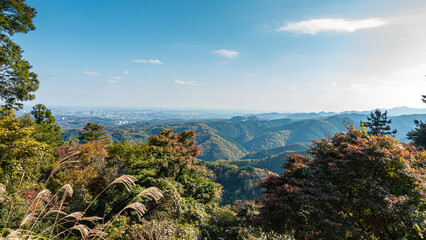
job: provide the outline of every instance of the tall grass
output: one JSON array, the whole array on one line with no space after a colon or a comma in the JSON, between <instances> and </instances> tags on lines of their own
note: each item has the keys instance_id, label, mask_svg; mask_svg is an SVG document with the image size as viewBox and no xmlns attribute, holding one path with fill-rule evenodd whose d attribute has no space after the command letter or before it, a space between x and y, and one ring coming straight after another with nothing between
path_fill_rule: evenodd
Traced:
<instances>
[{"instance_id":1,"label":"tall grass","mask_svg":"<svg viewBox=\"0 0 426 240\"><path fill-rule=\"evenodd\" d=\"M98 224L102 219L101 217L93 216L86 217L85 214L92 204L109 188L115 185L120 184L124 186L127 191L131 191L135 184L136 180L133 176L127 175L123 175L114 180L97 195L82 212L66 213L64 209L66 199L72 197L73 193L72 187L67 183L54 194L47 189L40 191L27 208L25 213L19 225L16 229L6 228L13 208L13 201L7 196L7 191L6 186L0 183L0 201L9 201L11 205L5 224L2 228L2 233L6 236L0 236L0 240L7 239L67 239L72 235L74 239L103 239L107 237L107 230L120 215L126 210L130 210L135 211L140 220L148 209L143 203L135 201L140 197L146 197L157 202L163 197L161 190L155 187L151 187L146 189L141 192L107 222L103 224Z\"/></svg>"}]
</instances>

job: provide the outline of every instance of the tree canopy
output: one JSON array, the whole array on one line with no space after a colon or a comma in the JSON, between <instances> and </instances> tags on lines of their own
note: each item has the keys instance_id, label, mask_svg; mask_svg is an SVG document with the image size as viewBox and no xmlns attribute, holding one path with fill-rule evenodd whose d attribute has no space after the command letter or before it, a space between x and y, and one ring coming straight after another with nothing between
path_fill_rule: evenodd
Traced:
<instances>
[{"instance_id":1,"label":"tree canopy","mask_svg":"<svg viewBox=\"0 0 426 240\"><path fill-rule=\"evenodd\" d=\"M424 173L426 160L426 156L411 146L400 143L394 138L386 136L371 136L363 130L357 130L350 126L347 133L341 132L328 139L313 142L313 147L308 151L312 156L293 155L287 158L284 167L285 171L280 175L271 175L261 183L260 187L266 189L264 193L264 205L261 211L261 220L270 228L280 232L294 232L297 239L417 239L422 238L426 227L424 223L426 206L425 189L426 179Z\"/></svg>"},{"instance_id":2,"label":"tree canopy","mask_svg":"<svg viewBox=\"0 0 426 240\"><path fill-rule=\"evenodd\" d=\"M104 141L108 140L107 134L105 131L103 126L94 123L88 122L87 123L83 129L83 131L81 132L79 137L80 141L84 142L95 141Z\"/></svg>"},{"instance_id":3,"label":"tree canopy","mask_svg":"<svg viewBox=\"0 0 426 240\"><path fill-rule=\"evenodd\" d=\"M0 2L0 90L0 98L3 106L10 108L18 109L22 108L22 104L18 101L25 101L34 99L35 95L32 93L38 89L39 82L35 73L30 71L32 67L28 61L24 60L22 55L23 51L20 47L12 41L12 36L17 33L26 33L29 31L34 30L33 19L35 17L36 13L35 9L26 5L24 0L4 0Z\"/></svg>"},{"instance_id":4,"label":"tree canopy","mask_svg":"<svg viewBox=\"0 0 426 240\"><path fill-rule=\"evenodd\" d=\"M61 135L61 130L60 126L55 123L56 121L51 112L47 107L42 104L38 104L33 107L31 114L35 120L33 125L36 129L35 133L33 134L36 140L47 143L53 146L58 146L63 143L63 139Z\"/></svg>"}]
</instances>

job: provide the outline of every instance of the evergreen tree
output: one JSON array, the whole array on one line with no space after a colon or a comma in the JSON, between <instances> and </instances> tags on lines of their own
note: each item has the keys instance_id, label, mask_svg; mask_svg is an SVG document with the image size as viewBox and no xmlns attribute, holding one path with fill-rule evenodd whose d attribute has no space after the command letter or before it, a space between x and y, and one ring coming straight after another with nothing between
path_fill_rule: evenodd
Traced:
<instances>
[{"instance_id":1,"label":"evergreen tree","mask_svg":"<svg viewBox=\"0 0 426 240\"><path fill-rule=\"evenodd\" d=\"M416 128L407 133L407 139L412 140L413 144L418 147L420 147L424 149L426 149L426 123L421 122L423 121L414 120L414 122L416 126ZM425 104L426 102L426 95L422 95L422 100Z\"/></svg>"},{"instance_id":2,"label":"evergreen tree","mask_svg":"<svg viewBox=\"0 0 426 240\"><path fill-rule=\"evenodd\" d=\"M52 116L51 112L45 105L41 104L38 104L34 106L32 111L31 112L31 113L33 116L36 123L39 124L43 122L50 123L54 123L55 121L54 117Z\"/></svg>"},{"instance_id":3,"label":"evergreen tree","mask_svg":"<svg viewBox=\"0 0 426 240\"><path fill-rule=\"evenodd\" d=\"M415 125L416 123L416 127L415 129L410 131L407 135L407 139L412 140L415 146L420 147L421 147L424 149L426 149L426 123L421 122L423 121L414 120Z\"/></svg>"},{"instance_id":4,"label":"evergreen tree","mask_svg":"<svg viewBox=\"0 0 426 240\"><path fill-rule=\"evenodd\" d=\"M34 126L36 130L33 135L35 139L41 142L44 142L50 145L55 147L63 144L63 139L61 135L61 131L60 126L55 123L55 119L48 108L42 104L38 104L33 107L31 114L34 119Z\"/></svg>"},{"instance_id":5,"label":"evergreen tree","mask_svg":"<svg viewBox=\"0 0 426 240\"><path fill-rule=\"evenodd\" d=\"M377 136L392 135L392 136L397 133L397 130L391 130L390 126L391 120L387 118L387 112L386 110L383 114L379 109L376 109L376 110L370 113L370 117L366 117L368 121L364 122L361 121L361 126L365 126L369 129L367 132L372 135Z\"/></svg>"},{"instance_id":6,"label":"evergreen tree","mask_svg":"<svg viewBox=\"0 0 426 240\"><path fill-rule=\"evenodd\" d=\"M1 105L8 108L21 109L23 104L17 101L25 101L34 99L35 95L31 93L38 89L39 82L35 73L30 71L32 67L27 61L22 58L22 49L16 44L12 40L13 35L17 33L27 33L27 32L35 29L32 18L33 19L36 13L35 9L30 7L24 3L24 0L2 0L0 3L0 90L1 88L0 95Z\"/></svg>"},{"instance_id":7,"label":"evergreen tree","mask_svg":"<svg viewBox=\"0 0 426 240\"><path fill-rule=\"evenodd\" d=\"M94 123L88 122L87 123L83 129L83 131L84 132L80 133L79 140L84 143L91 141L107 141L108 139L107 134L105 131L103 126Z\"/></svg>"}]
</instances>

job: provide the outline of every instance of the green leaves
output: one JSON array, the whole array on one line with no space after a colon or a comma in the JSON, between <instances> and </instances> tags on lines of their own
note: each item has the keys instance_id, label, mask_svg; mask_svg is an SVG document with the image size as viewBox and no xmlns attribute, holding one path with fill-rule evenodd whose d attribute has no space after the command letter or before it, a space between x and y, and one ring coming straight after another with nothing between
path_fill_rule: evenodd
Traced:
<instances>
[{"instance_id":1,"label":"green leaves","mask_svg":"<svg viewBox=\"0 0 426 240\"><path fill-rule=\"evenodd\" d=\"M25 4L25 0L2 0L0 3L0 31L6 33L11 36L18 32L25 33L31 30L35 29L32 19L35 17L36 13L35 9Z\"/></svg>"},{"instance_id":2,"label":"green leaves","mask_svg":"<svg viewBox=\"0 0 426 240\"><path fill-rule=\"evenodd\" d=\"M0 167L3 171L0 176L0 180L3 182L7 182L14 188L18 187L18 183L20 182L19 178L32 179L33 175L40 169L34 166L39 166L42 160L50 155L47 150L49 146L32 138L32 135L35 130L32 126L26 127L21 127L20 120L15 118L12 110L3 110L3 114L0 118Z\"/></svg>"},{"instance_id":3,"label":"green leaves","mask_svg":"<svg viewBox=\"0 0 426 240\"><path fill-rule=\"evenodd\" d=\"M2 106L17 109L21 109L23 104L18 102L32 100L36 97L31 93L38 89L39 82L35 73L30 71L32 67L29 63L22 58L22 51L20 47L12 41L11 37L16 33L24 33L35 29L32 20L35 16L36 12L34 8L32 8L25 4L23 0L5 0L0 2L0 90L0 98L3 102Z\"/></svg>"}]
</instances>

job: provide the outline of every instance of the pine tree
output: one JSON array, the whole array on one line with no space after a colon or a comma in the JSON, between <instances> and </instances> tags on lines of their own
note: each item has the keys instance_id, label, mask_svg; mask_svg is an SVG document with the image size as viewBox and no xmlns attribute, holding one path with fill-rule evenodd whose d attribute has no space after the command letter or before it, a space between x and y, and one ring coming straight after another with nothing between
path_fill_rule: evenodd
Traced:
<instances>
[{"instance_id":1,"label":"pine tree","mask_svg":"<svg viewBox=\"0 0 426 240\"><path fill-rule=\"evenodd\" d=\"M407 139L412 140L415 146L420 147L421 147L424 149L426 149L426 123L422 122L423 121L414 120L415 125L416 123L416 128L407 133Z\"/></svg>"},{"instance_id":2,"label":"pine tree","mask_svg":"<svg viewBox=\"0 0 426 240\"><path fill-rule=\"evenodd\" d=\"M34 138L39 141L47 143L52 146L58 146L63 144L63 139L61 135L61 127L54 122L56 121L51 112L44 104L38 104L33 107L31 114L34 118L34 126L36 130L34 134Z\"/></svg>"},{"instance_id":3,"label":"pine tree","mask_svg":"<svg viewBox=\"0 0 426 240\"><path fill-rule=\"evenodd\" d=\"M94 123L88 122L87 123L83 129L83 131L84 132L80 133L79 139L82 143L86 143L90 141L108 141L108 137L106 132L105 131L103 126Z\"/></svg>"},{"instance_id":4,"label":"pine tree","mask_svg":"<svg viewBox=\"0 0 426 240\"><path fill-rule=\"evenodd\" d=\"M376 110L370 113L370 117L366 117L368 121L364 122L361 121L361 126L365 126L369 129L367 132L372 135L377 136L391 135L392 136L396 134L398 130L391 130L390 126L391 120L387 118L387 112L386 110L383 114L379 109L376 109Z\"/></svg>"}]
</instances>

